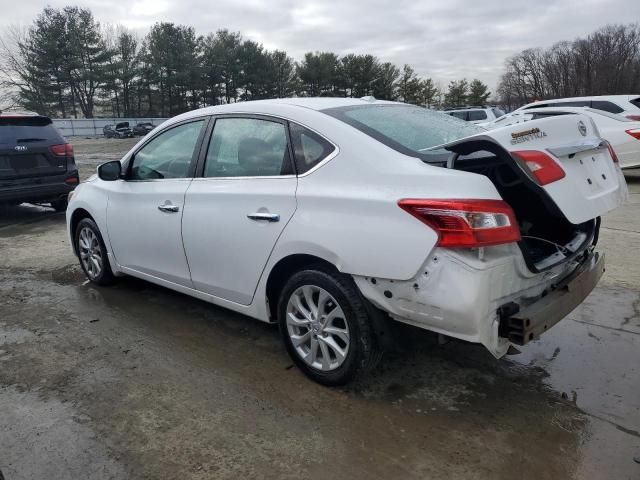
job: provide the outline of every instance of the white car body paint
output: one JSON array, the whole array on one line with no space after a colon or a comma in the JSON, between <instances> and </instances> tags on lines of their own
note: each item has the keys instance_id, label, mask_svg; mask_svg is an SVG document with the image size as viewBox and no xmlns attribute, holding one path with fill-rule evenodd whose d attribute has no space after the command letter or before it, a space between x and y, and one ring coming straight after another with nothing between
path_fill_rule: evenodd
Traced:
<instances>
[{"instance_id":1,"label":"white car body paint","mask_svg":"<svg viewBox=\"0 0 640 480\"><path fill-rule=\"evenodd\" d=\"M608 104L609 109L604 111L615 113L625 117L639 117L640 115L640 95L636 94L634 95L611 95L561 98L536 101L525 105L517 109L516 111L534 110L538 108L554 107L589 107L598 108L604 104ZM610 109L612 103L616 108ZM631 119L638 120L636 118Z\"/></svg>"},{"instance_id":2,"label":"white car body paint","mask_svg":"<svg viewBox=\"0 0 640 480\"><path fill-rule=\"evenodd\" d=\"M341 272L351 275L365 297L397 320L451 336L483 344L498 358L506 352L510 343L498 336L496 308L508 300L533 298L559 278L568 275L577 265L568 261L542 273L529 272L516 243L483 248L481 256L476 250L454 250L437 247L438 234L397 206L402 198L457 199L502 199L492 181L483 175L428 165L416 158L407 156L317 109L368 103L350 99L287 99L241 103L206 108L170 119L136 145L122 160L123 164L145 142L179 121L205 115L232 114L259 114L295 122L318 133L338 147L335 153L306 174L284 178L186 179L166 182L171 187L164 191L164 180L149 182L139 201L127 196L131 187L125 179L109 182L93 177L76 188L66 214L71 239L71 218L78 209L86 210L95 220L105 241L114 274L129 274L264 321L271 321L265 289L270 272L282 259L299 254L313 255L332 264ZM618 206L626 197L626 184L608 154L597 151L592 172L606 171L611 176L585 188L588 172L575 169L566 157L553 156L568 171L566 178L544 188L572 223L595 218ZM522 128L517 125L483 133L450 144L486 139L509 151L560 146L579 140L598 140L600 134L586 115L588 130L584 138L577 135L576 119L554 118L536 122L547 136L531 139L525 144L511 145L512 133ZM280 223L254 222L245 216L256 211L279 213ZM174 217L157 210L156 205L167 200L182 208ZM122 211L107 214L109 204ZM185 278L185 263L190 269L191 278ZM151 233L155 239L151 245L145 242ZM388 289L394 298L384 295Z\"/></svg>"},{"instance_id":3,"label":"white car body paint","mask_svg":"<svg viewBox=\"0 0 640 480\"><path fill-rule=\"evenodd\" d=\"M595 124L602 138L611 143L617 155L622 169L636 168L640 167L640 139L636 138L628 133L629 130L640 132L640 121L632 121L618 114L613 114L586 107L548 107L529 110L518 110L496 120L479 124L484 128L490 130L520 123L532 121L537 114L547 115L570 114L580 114L588 116Z\"/></svg>"}]
</instances>

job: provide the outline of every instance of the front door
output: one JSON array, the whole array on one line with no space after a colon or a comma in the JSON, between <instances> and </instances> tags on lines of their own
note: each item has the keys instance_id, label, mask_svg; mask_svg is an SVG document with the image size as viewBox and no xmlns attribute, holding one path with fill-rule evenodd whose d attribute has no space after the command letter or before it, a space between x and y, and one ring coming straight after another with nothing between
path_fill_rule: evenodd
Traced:
<instances>
[{"instance_id":1,"label":"front door","mask_svg":"<svg viewBox=\"0 0 640 480\"><path fill-rule=\"evenodd\" d=\"M216 120L209 143L201 178L194 179L187 190L183 220L183 240L194 287L199 290L244 305L251 303L259 279L277 239L295 211L297 178L293 173L286 124L273 119L242 117L223 117Z\"/></svg>"},{"instance_id":2,"label":"front door","mask_svg":"<svg viewBox=\"0 0 640 480\"><path fill-rule=\"evenodd\" d=\"M181 222L183 214L185 194L193 176L194 166L199 150L200 138L205 129L206 119L198 119L166 129L136 151L129 163L124 180L108 183L107 227L111 246L117 262L121 267L185 286L191 286L189 267L185 256L181 235Z\"/></svg>"}]
</instances>

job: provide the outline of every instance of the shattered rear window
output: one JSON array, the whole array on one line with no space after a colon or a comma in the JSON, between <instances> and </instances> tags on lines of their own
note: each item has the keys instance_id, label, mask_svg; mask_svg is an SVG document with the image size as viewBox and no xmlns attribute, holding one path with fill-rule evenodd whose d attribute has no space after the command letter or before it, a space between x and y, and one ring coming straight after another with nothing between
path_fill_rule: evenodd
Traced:
<instances>
[{"instance_id":1,"label":"shattered rear window","mask_svg":"<svg viewBox=\"0 0 640 480\"><path fill-rule=\"evenodd\" d=\"M390 147L403 153L414 156L421 156L429 154L429 149L444 144L469 136L484 132L483 128L465 122L443 113L416 106L391 104L376 105L361 105L335 108L323 110L323 112L346 123ZM442 149L437 151L442 154Z\"/></svg>"}]
</instances>

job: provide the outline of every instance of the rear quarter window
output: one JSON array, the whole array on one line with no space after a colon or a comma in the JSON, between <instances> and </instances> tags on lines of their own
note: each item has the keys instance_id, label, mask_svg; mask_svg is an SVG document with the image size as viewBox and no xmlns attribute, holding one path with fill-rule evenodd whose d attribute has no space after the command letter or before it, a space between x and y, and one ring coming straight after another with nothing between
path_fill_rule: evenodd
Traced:
<instances>
[{"instance_id":1,"label":"rear quarter window","mask_svg":"<svg viewBox=\"0 0 640 480\"><path fill-rule=\"evenodd\" d=\"M299 174L305 173L317 165L335 151L335 146L314 132L297 124L291 123L289 125L297 172Z\"/></svg>"},{"instance_id":2,"label":"rear quarter window","mask_svg":"<svg viewBox=\"0 0 640 480\"><path fill-rule=\"evenodd\" d=\"M639 108L640 108L640 97L638 97L638 98L630 100L630 104L631 103L635 106Z\"/></svg>"}]
</instances>

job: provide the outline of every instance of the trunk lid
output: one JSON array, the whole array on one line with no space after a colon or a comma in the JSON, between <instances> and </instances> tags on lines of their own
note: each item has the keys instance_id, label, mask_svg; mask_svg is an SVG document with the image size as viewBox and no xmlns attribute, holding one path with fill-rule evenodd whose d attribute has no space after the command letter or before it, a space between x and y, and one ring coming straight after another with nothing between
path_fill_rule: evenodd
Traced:
<instances>
[{"instance_id":1,"label":"trunk lid","mask_svg":"<svg viewBox=\"0 0 640 480\"><path fill-rule=\"evenodd\" d=\"M508 126L454 142L443 147L449 149L461 143L477 140L490 139L498 143L511 154L527 175L531 176L529 170L516 159L512 152L527 151L540 151L552 158L565 171L565 177L539 187L545 191L571 223L579 224L603 215L621 205L627 199L627 187L619 165L614 162L593 121L585 115L578 114L546 118Z\"/></svg>"}]
</instances>

